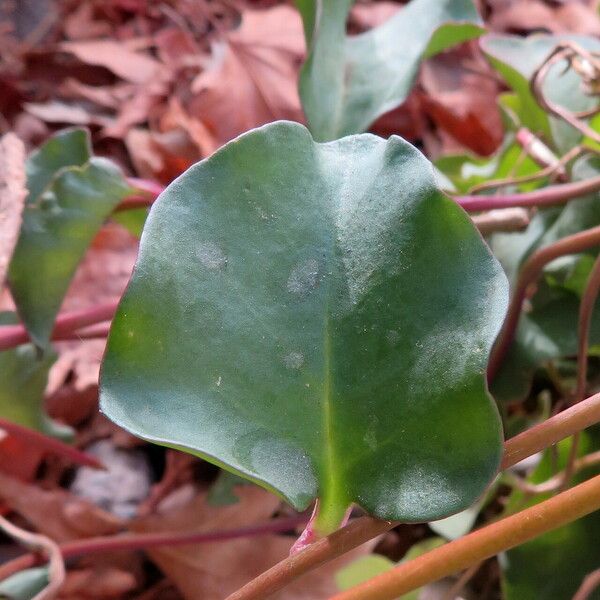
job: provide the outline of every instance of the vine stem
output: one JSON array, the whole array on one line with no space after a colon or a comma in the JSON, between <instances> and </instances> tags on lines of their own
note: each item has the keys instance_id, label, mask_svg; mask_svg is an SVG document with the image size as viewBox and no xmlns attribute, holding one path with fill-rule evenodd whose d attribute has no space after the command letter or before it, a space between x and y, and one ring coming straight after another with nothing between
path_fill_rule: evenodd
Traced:
<instances>
[{"instance_id":1,"label":"vine stem","mask_svg":"<svg viewBox=\"0 0 600 600\"><path fill-rule=\"evenodd\" d=\"M539 276L544 267L553 260L565 255L578 253L595 246L600 245L600 225L564 238L554 243L540 249L533 253L526 261L520 272L509 306L505 320L491 353L488 368L488 381L492 380L497 372L514 338L524 300L525 300L528 288Z\"/></svg>"},{"instance_id":2,"label":"vine stem","mask_svg":"<svg viewBox=\"0 0 600 600\"><path fill-rule=\"evenodd\" d=\"M427 584L467 568L499 553L524 543L538 536L574 521L600 508L600 475L599 475L553 497L513 515L504 518L420 556L351 589L334 596L332 600L391 600Z\"/></svg>"},{"instance_id":3,"label":"vine stem","mask_svg":"<svg viewBox=\"0 0 600 600\"><path fill-rule=\"evenodd\" d=\"M572 600L587 600L592 594L600 585L600 568L588 574L584 579L581 585L574 596L573 596Z\"/></svg>"},{"instance_id":4,"label":"vine stem","mask_svg":"<svg viewBox=\"0 0 600 600\"><path fill-rule=\"evenodd\" d=\"M473 195L453 196L454 200L464 209L468 212L484 211L494 209L515 207L550 206L563 203L574 198L580 197L600 190L600 176L576 182L553 185L529 192L489 196Z\"/></svg>"},{"instance_id":5,"label":"vine stem","mask_svg":"<svg viewBox=\"0 0 600 600\"><path fill-rule=\"evenodd\" d=\"M63 313L57 317L52 334L52 339L63 339L68 338L76 330L110 320L115 314L118 303L117 301L76 311ZM26 329L23 325L8 325L0 327L0 350L6 350L30 341L30 337Z\"/></svg>"},{"instance_id":6,"label":"vine stem","mask_svg":"<svg viewBox=\"0 0 600 600\"><path fill-rule=\"evenodd\" d=\"M98 469L105 469L105 467L98 459L56 439L45 435L39 432L20 425L0 417L0 430L3 430L10 435L44 451L59 455L77 464Z\"/></svg>"},{"instance_id":7,"label":"vine stem","mask_svg":"<svg viewBox=\"0 0 600 600\"><path fill-rule=\"evenodd\" d=\"M64 560L88 554L129 550L136 550L168 546L176 546L225 541L231 539L252 537L291 530L307 521L307 514L299 514L290 517L274 519L265 523L233 529L197 532L169 532L146 534L125 534L118 536L104 536L67 542L59 545L60 552ZM30 568L38 564L39 560L35 553L23 555L0 566L0 581L24 569Z\"/></svg>"},{"instance_id":8,"label":"vine stem","mask_svg":"<svg viewBox=\"0 0 600 600\"><path fill-rule=\"evenodd\" d=\"M137 191L131 195L127 197L116 207L115 212L119 212L134 209L148 207L152 204L165 188L160 184L150 180L135 178L131 177L126 181Z\"/></svg>"},{"instance_id":9,"label":"vine stem","mask_svg":"<svg viewBox=\"0 0 600 600\"><path fill-rule=\"evenodd\" d=\"M400 524L396 522L378 520L371 517L361 517L330 535L317 541L298 553L280 562L231 595L227 600L263 600L284 587L305 573L343 554ZM503 459L500 468L505 469L575 433L600 421L600 393L588 398L505 442ZM460 565L454 572L461 570Z\"/></svg>"},{"instance_id":10,"label":"vine stem","mask_svg":"<svg viewBox=\"0 0 600 600\"><path fill-rule=\"evenodd\" d=\"M20 528L11 523L0 515L0 529L8 535L35 552L43 552L47 555L49 567L49 581L47 586L32 598L32 600L52 600L56 596L62 585L65 579L65 570L63 558L57 544L49 538L43 535L30 532Z\"/></svg>"}]
</instances>

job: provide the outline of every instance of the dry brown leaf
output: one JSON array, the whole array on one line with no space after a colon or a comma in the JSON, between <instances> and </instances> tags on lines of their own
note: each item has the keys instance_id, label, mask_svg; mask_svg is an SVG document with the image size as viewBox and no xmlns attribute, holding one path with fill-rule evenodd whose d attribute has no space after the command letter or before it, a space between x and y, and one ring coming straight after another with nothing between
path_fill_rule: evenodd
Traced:
<instances>
[{"instance_id":1,"label":"dry brown leaf","mask_svg":"<svg viewBox=\"0 0 600 600\"><path fill-rule=\"evenodd\" d=\"M24 103L24 107L27 112L47 123L64 123L74 125L90 125L94 124L108 127L112 121L109 117L91 113L78 104L70 104L57 100L53 100L45 103Z\"/></svg>"},{"instance_id":2,"label":"dry brown leaf","mask_svg":"<svg viewBox=\"0 0 600 600\"><path fill-rule=\"evenodd\" d=\"M495 151L503 139L503 127L496 101L498 90L498 83L485 72L478 72L469 67L469 55L464 48L447 52L426 62L423 66L421 76L421 84L425 93L421 95L422 107L438 128L451 136L463 146L481 155L488 155Z\"/></svg>"},{"instance_id":3,"label":"dry brown leaf","mask_svg":"<svg viewBox=\"0 0 600 600\"><path fill-rule=\"evenodd\" d=\"M63 98L74 99L82 99L96 104L104 108L113 109L117 109L123 97L123 89L129 90L134 86L125 83L112 86L97 86L87 85L74 78L69 77L59 86L59 93ZM130 91L126 95L130 95Z\"/></svg>"},{"instance_id":4,"label":"dry brown leaf","mask_svg":"<svg viewBox=\"0 0 600 600\"><path fill-rule=\"evenodd\" d=\"M0 289L3 286L12 254L18 239L22 220L22 213L27 192L26 187L25 162L25 151L24 146L20 139L13 133L8 133L0 139L0 274Z\"/></svg>"},{"instance_id":5,"label":"dry brown leaf","mask_svg":"<svg viewBox=\"0 0 600 600\"><path fill-rule=\"evenodd\" d=\"M145 54L131 50L126 44L112 40L96 40L92 41L70 42L61 43L59 47L66 52L74 54L81 62L92 65L105 67L118 76L127 81L134 83L141 84L163 78L167 74L161 63Z\"/></svg>"},{"instance_id":6,"label":"dry brown leaf","mask_svg":"<svg viewBox=\"0 0 600 600\"><path fill-rule=\"evenodd\" d=\"M50 490L44 490L37 486L24 483L16 479L0 473L0 500L22 516L39 532L50 537L57 542L61 542L79 538L112 534L117 532L123 528L123 522L116 517L86 501L73 496L61 488Z\"/></svg>"},{"instance_id":7,"label":"dry brown leaf","mask_svg":"<svg viewBox=\"0 0 600 600\"><path fill-rule=\"evenodd\" d=\"M97 38L102 37L111 33L111 27L109 23L105 21L98 20L94 18L94 4L90 2L81 2L70 14L66 15L63 26L66 37L72 40L79 40Z\"/></svg>"},{"instance_id":8,"label":"dry brown leaf","mask_svg":"<svg viewBox=\"0 0 600 600\"><path fill-rule=\"evenodd\" d=\"M295 537L270 534L254 538L243 538L221 542L178 548L166 548L148 550L148 554L188 600L220 600L287 556ZM133 530L142 532L206 530L229 529L266 521L281 503L275 496L255 486L238 486L235 493L240 499L239 503L214 508L206 503L205 494L200 494L183 506L177 505L164 514L158 514L138 520L132 526ZM360 555L370 551L376 542L373 541L316 571L308 574L275 596L279 600L316 600L327 597L336 591L332 575L344 564ZM168 507L170 497L160 505Z\"/></svg>"},{"instance_id":9,"label":"dry brown leaf","mask_svg":"<svg viewBox=\"0 0 600 600\"><path fill-rule=\"evenodd\" d=\"M362 4L358 3L352 7L350 14L349 23L350 27L359 31L364 31L376 27L380 25L392 17L401 7L398 2L384 1L366 4Z\"/></svg>"},{"instance_id":10,"label":"dry brown leaf","mask_svg":"<svg viewBox=\"0 0 600 600\"><path fill-rule=\"evenodd\" d=\"M279 119L303 120L297 88L298 69L304 50L304 40L301 21L298 12L287 6L279 6L265 11L245 10L240 28L226 34L224 38L214 44L212 50L212 59L206 69L192 82L192 91L195 95L187 107L190 114L204 122L221 144L256 126Z\"/></svg>"},{"instance_id":11,"label":"dry brown leaf","mask_svg":"<svg viewBox=\"0 0 600 600\"><path fill-rule=\"evenodd\" d=\"M115 567L94 567L84 569L70 570L67 575L58 597L61 600L77 600L90 599L121 598L133 591L139 586L135 576L131 573Z\"/></svg>"}]
</instances>

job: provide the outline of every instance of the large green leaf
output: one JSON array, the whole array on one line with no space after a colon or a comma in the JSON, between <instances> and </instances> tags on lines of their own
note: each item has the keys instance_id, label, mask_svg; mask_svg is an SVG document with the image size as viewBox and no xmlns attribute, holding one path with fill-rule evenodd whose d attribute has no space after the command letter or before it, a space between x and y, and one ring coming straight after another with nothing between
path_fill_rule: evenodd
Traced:
<instances>
[{"instance_id":1,"label":"large green leaf","mask_svg":"<svg viewBox=\"0 0 600 600\"><path fill-rule=\"evenodd\" d=\"M350 37L346 36L346 22L353 0L295 0L302 16L309 53L300 76L300 95L309 126L316 141L326 141L366 130L377 117L401 104L406 98L412 86L422 60L452 46L482 34L481 20L471 0L414 0L383 24L361 35Z\"/></svg>"},{"instance_id":2,"label":"large green leaf","mask_svg":"<svg viewBox=\"0 0 600 600\"><path fill-rule=\"evenodd\" d=\"M564 41L573 41L591 51L600 51L600 41L594 38L574 35L553 36L549 35L535 35L524 38L507 35L490 34L483 37L480 42L481 46L491 63L517 95L520 107L519 116L522 120L522 125L531 129L534 133L543 135L548 143L552 142L560 152L566 152L581 140L581 134L563 121L547 115L532 95L530 88L530 78L558 44ZM573 69L565 69L565 62L551 68L544 86L544 93L552 101L573 111L585 110L597 105L597 101L585 94L580 77Z\"/></svg>"},{"instance_id":3,"label":"large green leaf","mask_svg":"<svg viewBox=\"0 0 600 600\"><path fill-rule=\"evenodd\" d=\"M101 378L101 408L111 419L143 438L190 451L276 491L298 509L305 509L315 496L321 499L320 530L334 529L349 504L355 501L377 517L426 522L464 509L480 496L496 472L501 452L501 430L496 407L487 393L484 375L489 349L503 318L507 300L506 278L465 213L435 187L432 166L413 146L395 136L387 142L372 135L357 135L326 144L315 143L304 126L280 121L241 136L173 182L154 204L143 233L136 270L113 322Z\"/></svg>"},{"instance_id":4,"label":"large green leaf","mask_svg":"<svg viewBox=\"0 0 600 600\"><path fill-rule=\"evenodd\" d=\"M503 588L505 600L567 600L572 598L586 574L600 567L600 558L598 554L598 541L600 537L600 512L595 512L566 526L541 536L506 553L500 562L503 569ZM567 440L558 444L558 462L554 450L546 451L544 458L531 477L531 482L540 483L553 476L556 471L565 467L571 443ZM600 431L596 428L581 433L579 454L583 455L600 449ZM510 500L509 509L520 509L549 498L549 494L541 494L524 506L521 492L515 492ZM574 483L578 483L600 472L597 466L580 472L574 479ZM600 590L596 590L589 598L595 600L600 600Z\"/></svg>"},{"instance_id":5,"label":"large green leaf","mask_svg":"<svg viewBox=\"0 0 600 600\"><path fill-rule=\"evenodd\" d=\"M47 567L38 567L24 570L23 570L0 582L0 600L30 600L35 598L49 583L49 572Z\"/></svg>"},{"instance_id":6,"label":"large green leaf","mask_svg":"<svg viewBox=\"0 0 600 600\"><path fill-rule=\"evenodd\" d=\"M99 228L114 208L131 191L118 168L103 158L90 158L86 152L85 133L78 129L53 138L29 158L27 167L29 196L25 207L21 232L10 266L9 281L18 310L33 340L40 346L47 344L53 327L53 323L77 266Z\"/></svg>"}]
</instances>

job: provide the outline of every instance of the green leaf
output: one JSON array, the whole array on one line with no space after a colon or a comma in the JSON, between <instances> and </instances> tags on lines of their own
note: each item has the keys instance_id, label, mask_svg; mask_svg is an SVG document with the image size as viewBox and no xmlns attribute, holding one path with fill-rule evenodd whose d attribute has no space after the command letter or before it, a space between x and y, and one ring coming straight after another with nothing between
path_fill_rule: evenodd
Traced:
<instances>
[{"instance_id":1,"label":"green leaf","mask_svg":"<svg viewBox=\"0 0 600 600\"><path fill-rule=\"evenodd\" d=\"M372 554L358 558L338 571L335 575L335 581L337 586L341 591L349 589L387 571L391 570L397 563L381 555L375 554Z\"/></svg>"},{"instance_id":2,"label":"green leaf","mask_svg":"<svg viewBox=\"0 0 600 600\"><path fill-rule=\"evenodd\" d=\"M26 165L28 195L27 203L32 203L37 201L39 197L50 184L58 173L64 169L77 166L82 167L91 159L91 145L88 132L84 129L67 129L56 134L49 139L37 150L28 157Z\"/></svg>"},{"instance_id":3,"label":"green leaf","mask_svg":"<svg viewBox=\"0 0 600 600\"><path fill-rule=\"evenodd\" d=\"M0 600L31 600L48 585L49 581L48 567L38 567L24 570L19 572L0 582Z\"/></svg>"},{"instance_id":4,"label":"green leaf","mask_svg":"<svg viewBox=\"0 0 600 600\"><path fill-rule=\"evenodd\" d=\"M492 385L492 390L496 399L506 403L522 400L528 393L534 373L546 361L573 355L577 350L577 326L581 288L585 285L593 260L589 255L579 254L562 258L549 264L544 270L544 274L539 283L539 289L532 301L532 309L525 315L521 316L515 339ZM496 235L490 241L492 249L501 262L510 281L514 282L523 263L535 250L553 243L564 237L600 224L600 206L597 192L576 200L571 200L565 207L555 207L537 211L525 232ZM573 180L581 180L597 176L600 172L600 159L586 157L577 161L573 168ZM590 334L590 344L600 343L600 320L594 317ZM596 310L600 313L600 305Z\"/></svg>"},{"instance_id":5,"label":"green leaf","mask_svg":"<svg viewBox=\"0 0 600 600\"><path fill-rule=\"evenodd\" d=\"M295 0L303 19L306 39L309 52L300 77L300 95L310 129L316 141L334 140L344 135L364 132L376 118L404 102L414 82L421 61L459 43L479 36L482 31L480 18L471 0L413 0L385 23L361 35L348 37L346 33L346 22L353 0Z\"/></svg>"},{"instance_id":6,"label":"green leaf","mask_svg":"<svg viewBox=\"0 0 600 600\"><path fill-rule=\"evenodd\" d=\"M142 233L148 213L148 209L144 208L139 208L115 213L112 215L112 219L124 227L134 236L140 238Z\"/></svg>"},{"instance_id":7,"label":"green leaf","mask_svg":"<svg viewBox=\"0 0 600 600\"><path fill-rule=\"evenodd\" d=\"M117 204L131 191L118 168L105 159L83 156L85 133L77 130L52 138L28 160L28 186L30 193L25 207L21 232L10 266L9 281L18 310L34 342L42 348L48 343L55 318L78 264L98 230ZM81 165L74 163L77 156L87 162Z\"/></svg>"},{"instance_id":8,"label":"green leaf","mask_svg":"<svg viewBox=\"0 0 600 600\"><path fill-rule=\"evenodd\" d=\"M56 354L49 348L42 352L31 344L25 344L13 349L0 352L0 380L2 384L0 388L0 417L30 428L65 439L71 438L73 433L71 428L53 422L45 413L43 409L43 397L47 382L49 369L56 360ZM0 312L0 325L16 324L18 320L14 313L6 312Z\"/></svg>"},{"instance_id":9,"label":"green leaf","mask_svg":"<svg viewBox=\"0 0 600 600\"><path fill-rule=\"evenodd\" d=\"M541 536L506 553L500 561L503 571L503 588L505 600L555 600L572 598L586 574L600 567L600 559L598 555L598 541L600 537L600 512L595 512L566 526ZM547 450L542 461L531 477L531 482L540 483L554 475L555 456L553 450ZM600 449L600 430L596 428L581 432L579 452L580 456ZM511 497L509 507L519 510L548 498L551 494L539 494L534 500L524 504L521 492L515 492ZM558 444L559 456L556 469L564 469L570 447L570 441L566 440ZM596 465L579 473L574 479L573 484L578 483L600 472ZM600 591L596 590L589 598L595 600L600 599Z\"/></svg>"},{"instance_id":10,"label":"green leaf","mask_svg":"<svg viewBox=\"0 0 600 600\"><path fill-rule=\"evenodd\" d=\"M355 502L377 517L410 521L436 520L470 506L494 477L502 451L498 412L486 389L484 373L490 347L504 316L507 300L506 279L465 212L435 187L432 165L412 146L396 136L386 141L371 135L356 135L326 144L315 143L302 125L280 121L245 134L195 166L170 185L153 206L145 228L136 269L113 323L101 376L101 409L124 428L146 439L192 452L277 492L301 511L317 496L322 500L318 525L323 532L336 527L350 503Z\"/></svg>"},{"instance_id":11,"label":"green leaf","mask_svg":"<svg viewBox=\"0 0 600 600\"><path fill-rule=\"evenodd\" d=\"M548 116L532 95L530 88L530 79L536 70L560 42L573 41L591 51L600 51L600 41L594 38L574 35L534 35L524 38L508 35L489 34L480 39L480 44L491 63L517 95L519 100L517 113L522 120L522 125L532 130L534 134L543 135L547 142L553 143L560 152L566 152L579 142L582 134L561 120ZM565 62L554 65L550 70L544 85L544 93L551 101L572 111L586 110L597 105L597 101L584 93L579 75L572 69L565 70Z\"/></svg>"},{"instance_id":12,"label":"green leaf","mask_svg":"<svg viewBox=\"0 0 600 600\"><path fill-rule=\"evenodd\" d=\"M239 503L239 498L234 491L236 487L247 482L246 480L230 472L222 470L209 490L207 497L207 502L213 506L223 506Z\"/></svg>"}]
</instances>

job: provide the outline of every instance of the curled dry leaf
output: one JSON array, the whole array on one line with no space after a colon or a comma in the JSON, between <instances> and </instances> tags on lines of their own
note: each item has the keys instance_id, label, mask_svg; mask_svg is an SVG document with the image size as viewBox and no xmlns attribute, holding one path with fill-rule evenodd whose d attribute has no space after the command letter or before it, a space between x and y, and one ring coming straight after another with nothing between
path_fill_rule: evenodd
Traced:
<instances>
[{"instance_id":1,"label":"curled dry leaf","mask_svg":"<svg viewBox=\"0 0 600 600\"><path fill-rule=\"evenodd\" d=\"M303 120L297 88L297 80L299 65L304 49L304 42L300 17L296 11L286 6L280 6L267 10L245 10L240 28L227 34L213 45L211 61L205 70L191 84L195 96L188 107L191 115L202 120L222 143L252 128L278 119Z\"/></svg>"},{"instance_id":2,"label":"curled dry leaf","mask_svg":"<svg viewBox=\"0 0 600 600\"><path fill-rule=\"evenodd\" d=\"M26 196L25 153L24 145L16 135L9 133L0 139L0 269L0 288L3 286L11 257L18 238L22 220L22 213Z\"/></svg>"}]
</instances>

